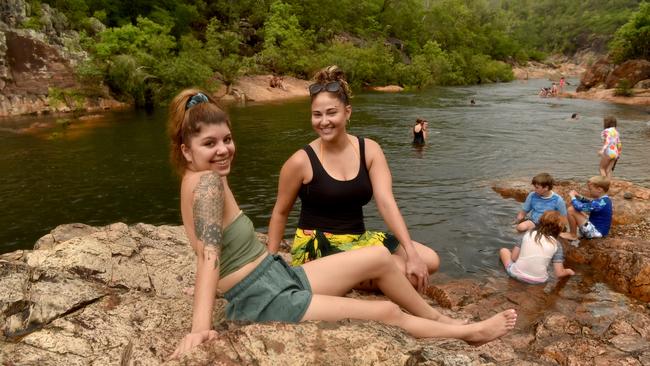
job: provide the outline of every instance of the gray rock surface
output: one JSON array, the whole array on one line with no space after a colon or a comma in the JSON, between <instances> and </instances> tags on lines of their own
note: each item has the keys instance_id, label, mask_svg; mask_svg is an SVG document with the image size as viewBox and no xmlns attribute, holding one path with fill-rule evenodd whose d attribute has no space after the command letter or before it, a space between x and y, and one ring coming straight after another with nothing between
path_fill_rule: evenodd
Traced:
<instances>
[{"instance_id":1,"label":"gray rock surface","mask_svg":"<svg viewBox=\"0 0 650 366\"><path fill-rule=\"evenodd\" d=\"M0 365L152 365L164 363L190 365L499 365L569 364L574 365L613 364L645 365L650 358L650 314L645 304L616 292L584 275L562 282L553 281L545 286L530 286L515 282L502 273L482 279L449 280L437 285L449 294L452 310L438 308L450 316L474 320L483 319L503 309L514 307L520 313L517 327L511 334L480 347L473 347L461 341L446 339L414 339L399 329L373 322L357 321L253 324L223 321L225 300L218 299L213 318L219 337L200 346L179 360L166 360L184 334L190 329L192 298L183 291L194 284L194 256L181 227L116 224L97 228L76 224L58 227L39 241L39 249L0 255ZM349 296L376 299L378 295L353 292Z\"/></svg>"}]
</instances>

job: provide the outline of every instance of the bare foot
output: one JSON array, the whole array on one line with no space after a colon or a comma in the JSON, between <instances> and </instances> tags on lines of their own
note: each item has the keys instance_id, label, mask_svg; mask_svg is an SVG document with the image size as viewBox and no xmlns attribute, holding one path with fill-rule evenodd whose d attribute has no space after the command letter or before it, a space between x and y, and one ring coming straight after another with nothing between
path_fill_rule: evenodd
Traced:
<instances>
[{"instance_id":1,"label":"bare foot","mask_svg":"<svg viewBox=\"0 0 650 366\"><path fill-rule=\"evenodd\" d=\"M506 334L515 327L517 316L517 312L513 309L509 309L495 315L490 318L477 323L469 324L468 327L475 328L470 331L469 335L463 338L464 340L473 345L480 345L489 342Z\"/></svg>"}]
</instances>

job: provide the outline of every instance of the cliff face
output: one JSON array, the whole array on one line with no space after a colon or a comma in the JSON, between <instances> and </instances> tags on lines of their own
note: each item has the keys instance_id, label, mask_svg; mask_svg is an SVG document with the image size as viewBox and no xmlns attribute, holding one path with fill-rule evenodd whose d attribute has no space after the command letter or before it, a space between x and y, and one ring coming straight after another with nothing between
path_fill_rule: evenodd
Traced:
<instances>
[{"instance_id":1,"label":"cliff face","mask_svg":"<svg viewBox=\"0 0 650 366\"><path fill-rule=\"evenodd\" d=\"M26 18L30 16L30 10L23 0L7 0L0 5L0 117L24 114L37 114L53 112L65 112L76 109L91 109L95 106L106 105L106 100L86 100L81 103L64 100L54 103L49 94L52 89L63 90L72 90L79 89L81 84L75 79L74 66L88 56L82 51L76 51L63 45L78 45L78 33L66 29L68 23L64 15L44 4L40 5L42 14L38 20L40 30L22 29L18 28Z\"/></svg>"}]
</instances>

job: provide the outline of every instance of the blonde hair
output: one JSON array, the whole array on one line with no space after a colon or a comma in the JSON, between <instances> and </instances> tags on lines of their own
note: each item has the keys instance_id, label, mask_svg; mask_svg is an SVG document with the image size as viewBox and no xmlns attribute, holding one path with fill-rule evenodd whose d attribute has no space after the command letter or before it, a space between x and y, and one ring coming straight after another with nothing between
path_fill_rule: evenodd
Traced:
<instances>
[{"instance_id":1,"label":"blonde hair","mask_svg":"<svg viewBox=\"0 0 650 366\"><path fill-rule=\"evenodd\" d=\"M598 175L600 176L594 176L592 177L587 181L591 184L604 190L604 192L608 192L608 191L610 187L610 181L608 177L602 176Z\"/></svg>"},{"instance_id":2,"label":"blonde hair","mask_svg":"<svg viewBox=\"0 0 650 366\"><path fill-rule=\"evenodd\" d=\"M182 176L187 166L187 162L182 152L181 146L184 144L189 147L191 137L199 133L202 125L219 124L226 124L231 130L231 123L227 114L217 105L215 100L209 96L209 94L199 89L185 89L175 96L171 102L169 108L167 128L168 134L170 138L170 157L171 163L178 174ZM201 101L197 103L194 99L198 96ZM192 103L188 104L192 98Z\"/></svg>"},{"instance_id":3,"label":"blonde hair","mask_svg":"<svg viewBox=\"0 0 650 366\"><path fill-rule=\"evenodd\" d=\"M345 74L339 67L335 65L331 65L320 70L316 72L313 78L313 82L324 85L331 82L338 82L341 87L339 91L335 92L335 94L340 101L345 105L350 105L350 99L352 95L351 89L346 79ZM317 93L312 96L312 101L316 97Z\"/></svg>"},{"instance_id":4,"label":"blonde hair","mask_svg":"<svg viewBox=\"0 0 650 366\"><path fill-rule=\"evenodd\" d=\"M547 211L543 213L535 230L535 234L534 239L537 244L541 245L540 241L542 237L546 237L551 242L555 244L558 236L564 229L566 227L567 221L566 217L562 216L560 212L555 210Z\"/></svg>"}]
</instances>

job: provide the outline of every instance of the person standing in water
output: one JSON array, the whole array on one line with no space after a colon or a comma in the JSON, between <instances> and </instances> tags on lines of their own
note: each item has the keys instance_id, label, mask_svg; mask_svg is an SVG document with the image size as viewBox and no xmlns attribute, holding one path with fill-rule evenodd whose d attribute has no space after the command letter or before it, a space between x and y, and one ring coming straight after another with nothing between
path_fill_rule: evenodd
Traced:
<instances>
[{"instance_id":1,"label":"person standing in water","mask_svg":"<svg viewBox=\"0 0 650 366\"><path fill-rule=\"evenodd\" d=\"M413 144L416 144L420 145L425 144L427 136L427 130L428 122L421 118L417 118L412 130L413 134Z\"/></svg>"}]
</instances>

